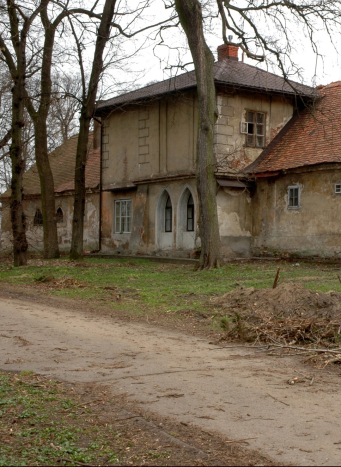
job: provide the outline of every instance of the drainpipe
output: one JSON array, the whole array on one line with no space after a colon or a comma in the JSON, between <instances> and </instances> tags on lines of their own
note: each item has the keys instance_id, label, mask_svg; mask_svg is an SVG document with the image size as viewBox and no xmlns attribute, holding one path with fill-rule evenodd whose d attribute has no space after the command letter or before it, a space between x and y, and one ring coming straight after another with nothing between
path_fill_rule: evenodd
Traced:
<instances>
[{"instance_id":1,"label":"drainpipe","mask_svg":"<svg viewBox=\"0 0 341 467\"><path fill-rule=\"evenodd\" d=\"M102 227L102 135L103 129L102 120L101 118L100 127L100 135L99 139L100 149L100 173L99 194L99 229L98 236L99 234L98 247L99 251L101 251L102 247L102 237L101 233Z\"/></svg>"}]
</instances>

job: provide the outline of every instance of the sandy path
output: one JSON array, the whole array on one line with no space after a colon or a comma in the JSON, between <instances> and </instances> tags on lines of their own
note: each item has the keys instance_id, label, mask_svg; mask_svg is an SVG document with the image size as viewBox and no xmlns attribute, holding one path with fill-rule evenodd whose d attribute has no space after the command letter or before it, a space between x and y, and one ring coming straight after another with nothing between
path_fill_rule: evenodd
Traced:
<instances>
[{"instance_id":1,"label":"sandy path","mask_svg":"<svg viewBox=\"0 0 341 467\"><path fill-rule=\"evenodd\" d=\"M67 381L102 381L110 385L114 393L125 393L148 409L184 422L196 424L208 430L216 430L233 439L257 438L249 441L251 446L273 457L275 462L286 462L298 465L341 465L341 435L339 409L341 405L340 376L325 374L317 374L314 384L310 387L308 382L291 386L287 384L287 380L297 375L294 370L306 372L310 371L293 358L270 357L250 349L239 347L216 349L204 339L189 336L150 325L124 323L107 317L96 318L84 312L49 307L40 304L0 298L0 368L4 370L30 370Z\"/></svg>"}]
</instances>

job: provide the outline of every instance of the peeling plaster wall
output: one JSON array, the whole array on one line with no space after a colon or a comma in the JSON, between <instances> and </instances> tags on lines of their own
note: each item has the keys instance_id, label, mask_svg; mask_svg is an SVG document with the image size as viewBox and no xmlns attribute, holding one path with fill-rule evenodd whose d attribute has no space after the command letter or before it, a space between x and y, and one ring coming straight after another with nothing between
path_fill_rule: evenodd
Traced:
<instances>
[{"instance_id":1,"label":"peeling plaster wall","mask_svg":"<svg viewBox=\"0 0 341 467\"><path fill-rule=\"evenodd\" d=\"M255 160L262 153L262 148L255 148L245 147L245 135L241 134L240 127L241 121L245 121L247 110L262 112L266 114L266 127L265 132L267 145L288 121L289 121L293 114L293 106L292 101L281 96L271 96L267 95L242 93L234 95L230 95L218 93L217 97L218 113L219 117L216 123L215 131L214 148L218 164L218 170L221 172L234 172L238 171Z\"/></svg>"},{"instance_id":2,"label":"peeling plaster wall","mask_svg":"<svg viewBox=\"0 0 341 467\"><path fill-rule=\"evenodd\" d=\"M137 190L129 190L109 192L104 192L102 199L102 250L120 254L126 254L130 253L150 255L156 254L170 256L187 256L192 255L196 245L197 232L186 232L192 237L185 240L178 234L184 229L179 224L181 217L178 209L184 190L189 189L193 196L195 204L195 223L197 227L197 209L198 203L196 191L195 179L138 185ZM131 199L133 203L132 234L123 234L115 233L114 217L115 201L121 199ZM158 230L157 223L161 221L158 209L159 200L166 189L172 201L173 231L169 233L162 232L163 222ZM167 235L167 240L162 235Z\"/></svg>"},{"instance_id":3,"label":"peeling plaster wall","mask_svg":"<svg viewBox=\"0 0 341 467\"><path fill-rule=\"evenodd\" d=\"M223 257L246 257L250 256L251 240L251 199L248 191L239 189L220 188L217 197L217 204L219 228L221 238L222 250Z\"/></svg>"},{"instance_id":4,"label":"peeling plaster wall","mask_svg":"<svg viewBox=\"0 0 341 467\"><path fill-rule=\"evenodd\" d=\"M252 233L254 237L254 254L258 255L279 254L296 254L302 256L316 255L321 256L341 256L341 231L340 227L341 205L341 194L335 194L334 183L341 183L341 168L332 171L325 166L324 170L313 169L309 172L288 174L276 180L266 179L258 179L256 194L252 201L253 228ZM288 186L301 185L301 207L297 209L288 209Z\"/></svg>"},{"instance_id":5,"label":"peeling plaster wall","mask_svg":"<svg viewBox=\"0 0 341 467\"><path fill-rule=\"evenodd\" d=\"M99 247L99 193L86 194L84 233L84 250L88 251L97 250ZM61 208L63 212L63 222L57 224L58 239L60 251L69 253L71 244L73 206L74 196L56 196L56 209ZM27 230L26 234L29 245L29 251L38 251L43 252L43 226L37 226L33 225L35 213L38 207L41 211L41 202L38 197L37 199L24 200L24 210L27 221ZM1 243L1 250L12 250L12 232L11 228L9 202L4 201Z\"/></svg>"}]
</instances>

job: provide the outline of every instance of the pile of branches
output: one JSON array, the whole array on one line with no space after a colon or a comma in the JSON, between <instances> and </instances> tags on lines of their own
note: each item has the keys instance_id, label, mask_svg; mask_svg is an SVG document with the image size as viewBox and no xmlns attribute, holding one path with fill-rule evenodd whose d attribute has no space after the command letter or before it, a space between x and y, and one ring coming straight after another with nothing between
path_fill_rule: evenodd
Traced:
<instances>
[{"instance_id":1,"label":"pile of branches","mask_svg":"<svg viewBox=\"0 0 341 467\"><path fill-rule=\"evenodd\" d=\"M241 313L235 311L221 318L220 323L221 328L225 331L220 340L232 340L236 339L250 342L254 345L266 345L267 350L285 349L307 354L310 359L314 359L317 363L321 363L325 366L331 363L341 363L341 338L340 334L341 328L341 316L335 319L321 318L309 318L287 317L279 318L275 316L269 316L267 313L253 312L249 315L247 312Z\"/></svg>"}]
</instances>

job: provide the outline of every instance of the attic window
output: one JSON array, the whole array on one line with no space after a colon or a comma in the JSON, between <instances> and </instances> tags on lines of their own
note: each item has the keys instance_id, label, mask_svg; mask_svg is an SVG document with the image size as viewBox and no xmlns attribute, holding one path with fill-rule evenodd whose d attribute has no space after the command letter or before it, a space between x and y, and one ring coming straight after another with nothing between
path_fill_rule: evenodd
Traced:
<instances>
[{"instance_id":1,"label":"attic window","mask_svg":"<svg viewBox=\"0 0 341 467\"><path fill-rule=\"evenodd\" d=\"M43 217L42 213L39 208L36 211L34 218L34 220L33 224L36 226L44 225L43 224Z\"/></svg>"},{"instance_id":2,"label":"attic window","mask_svg":"<svg viewBox=\"0 0 341 467\"><path fill-rule=\"evenodd\" d=\"M299 209L300 207L300 187L298 186L290 186L288 189L288 209Z\"/></svg>"},{"instance_id":3,"label":"attic window","mask_svg":"<svg viewBox=\"0 0 341 467\"><path fill-rule=\"evenodd\" d=\"M57 209L56 216L56 222L59 223L63 223L63 212L61 208L60 207Z\"/></svg>"},{"instance_id":4,"label":"attic window","mask_svg":"<svg viewBox=\"0 0 341 467\"><path fill-rule=\"evenodd\" d=\"M337 194L341 194L341 184L335 184L335 193Z\"/></svg>"},{"instance_id":5,"label":"attic window","mask_svg":"<svg viewBox=\"0 0 341 467\"><path fill-rule=\"evenodd\" d=\"M241 133L246 135L246 147L252 147L263 148L265 145L265 113L258 112L252 111L246 111L246 121L241 121Z\"/></svg>"}]
</instances>

